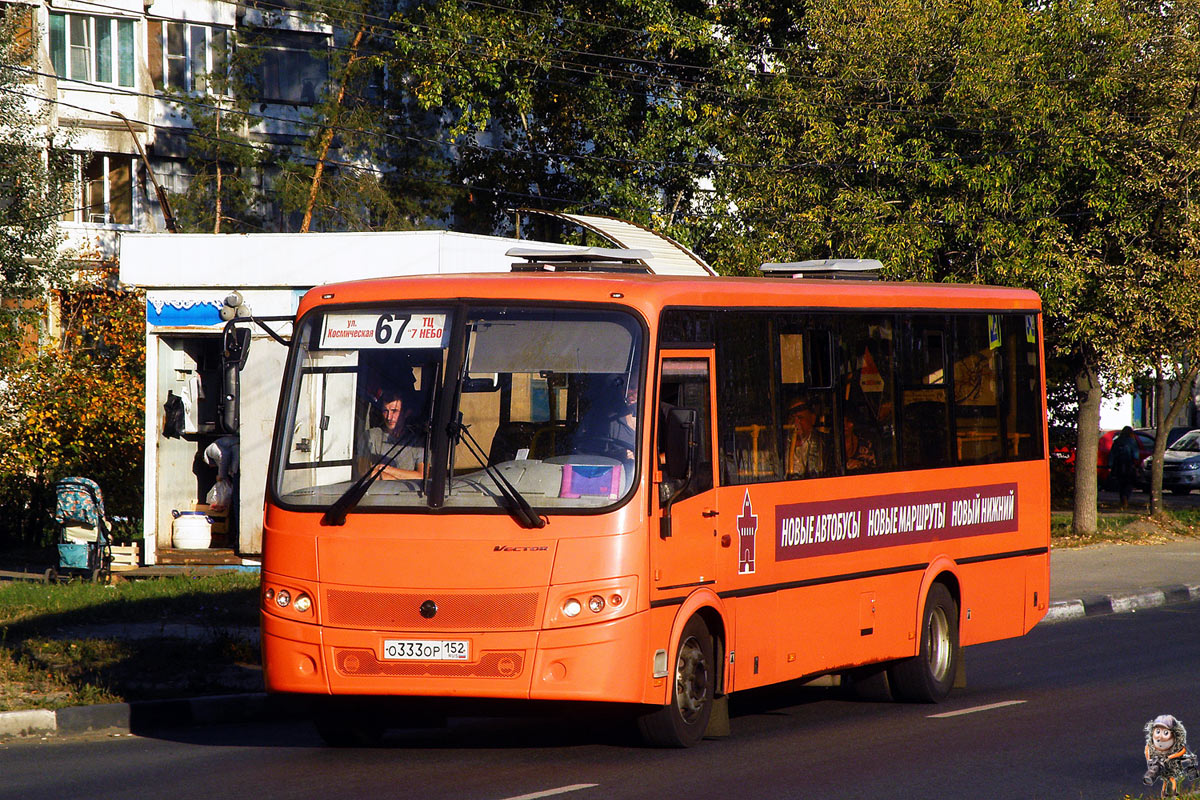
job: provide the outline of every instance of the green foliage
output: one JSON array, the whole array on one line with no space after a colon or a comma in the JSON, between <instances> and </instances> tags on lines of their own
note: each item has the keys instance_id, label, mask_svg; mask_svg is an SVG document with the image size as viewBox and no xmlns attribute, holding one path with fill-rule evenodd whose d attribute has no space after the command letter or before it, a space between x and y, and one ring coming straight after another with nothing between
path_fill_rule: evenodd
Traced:
<instances>
[{"instance_id":1,"label":"green foliage","mask_svg":"<svg viewBox=\"0 0 1200 800\"><path fill-rule=\"evenodd\" d=\"M35 85L26 69L33 62L35 35L30 7L5 4L0 10L0 283L4 300L0 313L0 360L12 357L10 350L37 336L36 311L26 300L39 298L45 287L63 280L66 266L57 249L61 239L57 226L60 213L73 207L69 189L72 162L65 148L66 135L49 126L49 106L36 100Z\"/></svg>"},{"instance_id":2,"label":"green foliage","mask_svg":"<svg viewBox=\"0 0 1200 800\"><path fill-rule=\"evenodd\" d=\"M187 138L186 166L190 179L186 191L168 196L181 231L216 233L254 232L262 229L260 210L262 195L259 186L263 162L267 156L267 150L250 139L250 110L254 98L246 78L253 70L257 55L253 48L239 47L232 53L214 54L214 63L222 66L203 77L206 92L171 92L167 95L180 118L192 126Z\"/></svg>"},{"instance_id":3,"label":"green foliage","mask_svg":"<svg viewBox=\"0 0 1200 800\"><path fill-rule=\"evenodd\" d=\"M711 221L689 215L709 208L709 194L698 180L712 167L711 127L723 73L716 68L728 54L704 8L654 0L630 0L609 4L528 0L483 5L456 1L416 4L397 17L396 52L413 104L443 119L444 139L455 148L444 152L452 182L465 186L450 206L457 228L491 233L511 226L511 208L523 206L610 214L670 231L691 243Z\"/></svg>"},{"instance_id":4,"label":"green foliage","mask_svg":"<svg viewBox=\"0 0 1200 800\"><path fill-rule=\"evenodd\" d=\"M24 582L10 582L0 586L0 627L16 629L37 635L45 634L68 620L72 625L122 623L207 621L215 625L253 626L258 623L257 598L258 576L250 573L231 572L227 575L153 579L122 582L111 585L87 582L48 585Z\"/></svg>"},{"instance_id":5,"label":"green foliage","mask_svg":"<svg viewBox=\"0 0 1200 800\"><path fill-rule=\"evenodd\" d=\"M6 371L0 391L0 406L4 422L0 426L0 509L0 538L34 544L45 542L49 530L53 481L72 474L96 479L103 491L108 515L141 517L142 504L144 361L144 300L140 295L111 289L112 274L102 274L83 279L59 294L58 306L63 329L62 345L29 352Z\"/></svg>"}]
</instances>

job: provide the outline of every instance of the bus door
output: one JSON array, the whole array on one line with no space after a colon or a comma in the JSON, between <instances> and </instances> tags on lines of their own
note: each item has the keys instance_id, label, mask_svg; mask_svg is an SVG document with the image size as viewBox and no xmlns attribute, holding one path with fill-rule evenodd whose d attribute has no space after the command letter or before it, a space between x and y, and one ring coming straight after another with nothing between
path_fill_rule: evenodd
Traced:
<instances>
[{"instance_id":1,"label":"bus door","mask_svg":"<svg viewBox=\"0 0 1200 800\"><path fill-rule=\"evenodd\" d=\"M714 454L713 353L709 350L673 350L660 357L656 429L657 441L655 459L656 491L655 500L661 516L669 514L670 522L652 533L652 599L662 599L687 593L690 588L715 583L718 542L718 510L714 479L715 463ZM683 483L664 481L662 469L665 459L666 419L672 409L689 409L696 412L696 455L691 477Z\"/></svg>"}]
</instances>

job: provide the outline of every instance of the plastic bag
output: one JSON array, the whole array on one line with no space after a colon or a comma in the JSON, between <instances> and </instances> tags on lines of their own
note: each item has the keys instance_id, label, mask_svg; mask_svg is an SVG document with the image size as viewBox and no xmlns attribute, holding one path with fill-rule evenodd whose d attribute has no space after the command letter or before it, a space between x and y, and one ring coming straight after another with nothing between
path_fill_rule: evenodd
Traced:
<instances>
[{"instance_id":1,"label":"plastic bag","mask_svg":"<svg viewBox=\"0 0 1200 800\"><path fill-rule=\"evenodd\" d=\"M221 511L227 509L232 499L233 488L231 482L226 479L218 479L207 494L206 501L213 511Z\"/></svg>"}]
</instances>

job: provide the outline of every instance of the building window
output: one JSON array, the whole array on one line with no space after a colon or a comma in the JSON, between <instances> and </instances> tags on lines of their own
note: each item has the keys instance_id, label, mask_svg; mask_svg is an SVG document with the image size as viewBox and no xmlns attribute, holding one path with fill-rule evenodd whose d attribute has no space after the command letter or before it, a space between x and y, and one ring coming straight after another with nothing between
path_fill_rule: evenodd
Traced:
<instances>
[{"instance_id":1,"label":"building window","mask_svg":"<svg viewBox=\"0 0 1200 800\"><path fill-rule=\"evenodd\" d=\"M251 45L259 52L260 59L254 76L260 101L301 105L311 105L317 102L319 94L327 80L328 71L326 59L317 53L328 46L329 40L326 35L286 31L263 30L255 34ZM240 42L250 44L243 35Z\"/></svg>"},{"instance_id":2,"label":"building window","mask_svg":"<svg viewBox=\"0 0 1200 800\"><path fill-rule=\"evenodd\" d=\"M130 155L97 153L93 154L82 153L75 156L74 199L76 206L63 213L62 221L101 224L132 225L134 196L133 187L133 159Z\"/></svg>"},{"instance_id":3,"label":"building window","mask_svg":"<svg viewBox=\"0 0 1200 800\"><path fill-rule=\"evenodd\" d=\"M9 23L13 25L12 31L15 37L14 46L10 51L10 56L16 64L36 69L34 42L33 38L34 28L34 7L0 2L0 21ZM31 76L25 76L20 79L26 81L31 80Z\"/></svg>"},{"instance_id":4,"label":"building window","mask_svg":"<svg viewBox=\"0 0 1200 800\"><path fill-rule=\"evenodd\" d=\"M61 79L134 87L134 20L109 17L75 14L50 13L50 55L55 72Z\"/></svg>"},{"instance_id":5,"label":"building window","mask_svg":"<svg viewBox=\"0 0 1200 800\"><path fill-rule=\"evenodd\" d=\"M162 85L169 90L188 92L205 92L216 91L227 93L222 83L227 71L227 56L230 39L230 29L179 22L151 22L151 35L159 39L162 58L160 63L152 65L152 74L162 75ZM216 87L211 86L212 78L216 78Z\"/></svg>"}]
</instances>

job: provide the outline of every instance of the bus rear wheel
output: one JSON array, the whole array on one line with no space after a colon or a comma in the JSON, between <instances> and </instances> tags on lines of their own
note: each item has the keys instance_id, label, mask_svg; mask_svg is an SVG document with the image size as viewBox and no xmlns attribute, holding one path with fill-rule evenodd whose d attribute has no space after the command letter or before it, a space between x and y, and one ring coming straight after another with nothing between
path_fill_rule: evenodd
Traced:
<instances>
[{"instance_id":1,"label":"bus rear wheel","mask_svg":"<svg viewBox=\"0 0 1200 800\"><path fill-rule=\"evenodd\" d=\"M637 725L644 741L653 747L692 747L703 738L712 712L715 689L715 668L713 639L706 623L697 615L688 621L680 637L673 673L673 689L671 701L662 707L640 717Z\"/></svg>"},{"instance_id":2,"label":"bus rear wheel","mask_svg":"<svg viewBox=\"0 0 1200 800\"><path fill-rule=\"evenodd\" d=\"M957 603L944 584L935 582L931 588L925 602L920 635L920 647L917 655L892 663L888 669L888 682L895 698L901 701L935 703L946 698L952 688L961 655L959 644L959 611Z\"/></svg>"}]
</instances>

